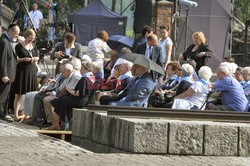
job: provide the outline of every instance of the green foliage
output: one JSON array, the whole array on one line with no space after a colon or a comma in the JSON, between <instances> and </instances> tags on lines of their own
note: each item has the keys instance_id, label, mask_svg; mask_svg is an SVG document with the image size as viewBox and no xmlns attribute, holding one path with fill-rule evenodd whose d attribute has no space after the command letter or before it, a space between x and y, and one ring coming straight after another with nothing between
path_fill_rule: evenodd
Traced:
<instances>
[{"instance_id":1,"label":"green foliage","mask_svg":"<svg viewBox=\"0 0 250 166\"><path fill-rule=\"evenodd\" d=\"M245 21L250 19L250 0L234 0L234 9L235 9L239 8L242 14L244 24L245 22Z\"/></svg>"},{"instance_id":2,"label":"green foliage","mask_svg":"<svg viewBox=\"0 0 250 166\"><path fill-rule=\"evenodd\" d=\"M72 13L84 7L84 0L79 0L75 1L69 0L59 0L59 1L61 4L59 8L59 19L62 20L67 20L67 17L68 13ZM54 2L56 2L55 0ZM72 3L73 2L75 3Z\"/></svg>"}]
</instances>

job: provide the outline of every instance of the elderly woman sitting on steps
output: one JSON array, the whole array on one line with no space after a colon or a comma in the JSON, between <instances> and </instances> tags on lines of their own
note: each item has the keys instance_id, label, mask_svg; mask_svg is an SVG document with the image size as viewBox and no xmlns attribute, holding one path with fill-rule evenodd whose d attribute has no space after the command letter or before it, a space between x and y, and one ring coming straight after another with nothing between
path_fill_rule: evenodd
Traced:
<instances>
[{"instance_id":1,"label":"elderly woman sitting on steps","mask_svg":"<svg viewBox=\"0 0 250 166\"><path fill-rule=\"evenodd\" d=\"M206 66L202 66L204 67L201 67L198 73L200 80L193 83L188 89L188 90L175 97L175 99L172 108L175 109L200 109L205 102L207 97L207 95L209 92L209 81L212 75L212 73L211 68L210 68Z\"/></svg>"}]
</instances>

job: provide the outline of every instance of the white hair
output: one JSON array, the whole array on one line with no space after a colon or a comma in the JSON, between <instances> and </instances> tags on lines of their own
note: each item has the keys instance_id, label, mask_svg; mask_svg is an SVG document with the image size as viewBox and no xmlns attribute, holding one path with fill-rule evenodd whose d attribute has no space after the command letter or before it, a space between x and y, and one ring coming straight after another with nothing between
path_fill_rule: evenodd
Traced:
<instances>
[{"instance_id":1,"label":"white hair","mask_svg":"<svg viewBox=\"0 0 250 166\"><path fill-rule=\"evenodd\" d=\"M92 60L89 55L86 54L81 57L81 61L84 62L91 63L92 61Z\"/></svg>"},{"instance_id":2,"label":"white hair","mask_svg":"<svg viewBox=\"0 0 250 166\"><path fill-rule=\"evenodd\" d=\"M75 58L75 57L71 59L69 63L72 64L73 68L76 70L80 70L81 68L81 60L79 58Z\"/></svg>"},{"instance_id":3,"label":"white hair","mask_svg":"<svg viewBox=\"0 0 250 166\"><path fill-rule=\"evenodd\" d=\"M234 69L234 65L233 65L229 62L222 62L220 65L220 66L224 66L228 68L229 69L229 73L227 74L232 74L230 75L234 74L236 69Z\"/></svg>"},{"instance_id":4,"label":"white hair","mask_svg":"<svg viewBox=\"0 0 250 166\"><path fill-rule=\"evenodd\" d=\"M199 78L209 81L213 73L212 72L211 68L207 66L202 66L199 70L198 72Z\"/></svg>"},{"instance_id":5,"label":"white hair","mask_svg":"<svg viewBox=\"0 0 250 166\"><path fill-rule=\"evenodd\" d=\"M242 72L244 72L248 74L249 76L250 72L250 67L248 66L249 67L244 67L242 70Z\"/></svg>"},{"instance_id":6,"label":"white hair","mask_svg":"<svg viewBox=\"0 0 250 166\"><path fill-rule=\"evenodd\" d=\"M125 64L128 69L131 70L133 65L133 63L126 60L122 63Z\"/></svg>"},{"instance_id":7,"label":"white hair","mask_svg":"<svg viewBox=\"0 0 250 166\"><path fill-rule=\"evenodd\" d=\"M182 65L181 68L183 72L184 77L185 76L189 76L193 75L194 71L194 69L190 64L186 63Z\"/></svg>"},{"instance_id":8,"label":"white hair","mask_svg":"<svg viewBox=\"0 0 250 166\"><path fill-rule=\"evenodd\" d=\"M217 70L226 74L227 75L231 74L230 73L229 67L225 65L221 65L223 66L219 66Z\"/></svg>"},{"instance_id":9,"label":"white hair","mask_svg":"<svg viewBox=\"0 0 250 166\"><path fill-rule=\"evenodd\" d=\"M235 73L237 68L238 68L238 65L236 63L232 62L230 63L231 65L232 70L233 69L232 73L233 71L233 75Z\"/></svg>"},{"instance_id":10,"label":"white hair","mask_svg":"<svg viewBox=\"0 0 250 166\"><path fill-rule=\"evenodd\" d=\"M74 69L72 64L68 63L67 62L64 66L64 70L67 70L72 72Z\"/></svg>"}]
</instances>

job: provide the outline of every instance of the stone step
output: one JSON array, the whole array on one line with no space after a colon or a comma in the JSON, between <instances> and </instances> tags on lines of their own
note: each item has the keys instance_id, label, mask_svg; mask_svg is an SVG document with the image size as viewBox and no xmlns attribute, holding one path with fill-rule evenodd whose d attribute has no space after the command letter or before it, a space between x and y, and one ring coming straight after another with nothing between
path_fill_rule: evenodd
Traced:
<instances>
[{"instance_id":1,"label":"stone step","mask_svg":"<svg viewBox=\"0 0 250 166\"><path fill-rule=\"evenodd\" d=\"M86 109L73 109L72 130L72 143L78 145L85 146L86 144L93 143L119 150L131 153L156 154L183 155L217 156L250 156L250 150L249 146L250 138L250 124L242 123L226 123L206 121L189 121L166 119L151 119L129 118L123 118L108 116L105 113L91 112Z\"/></svg>"}]
</instances>

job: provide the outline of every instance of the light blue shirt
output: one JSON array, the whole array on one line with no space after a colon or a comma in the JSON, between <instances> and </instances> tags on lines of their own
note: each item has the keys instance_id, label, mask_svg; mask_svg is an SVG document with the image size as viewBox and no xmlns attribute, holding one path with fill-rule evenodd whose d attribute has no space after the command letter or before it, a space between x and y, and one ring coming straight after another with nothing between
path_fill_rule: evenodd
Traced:
<instances>
[{"instance_id":1,"label":"light blue shirt","mask_svg":"<svg viewBox=\"0 0 250 166\"><path fill-rule=\"evenodd\" d=\"M244 91L240 83L234 78L230 76L226 76L226 77L220 80L217 80L214 85L216 93L217 92L221 92L221 96L222 104L225 105L229 106L232 109L238 112L247 112L248 110L248 101L244 93Z\"/></svg>"},{"instance_id":2,"label":"light blue shirt","mask_svg":"<svg viewBox=\"0 0 250 166\"><path fill-rule=\"evenodd\" d=\"M161 53L163 57L163 63L165 63L167 57L166 56L168 51L166 47L166 46L170 45L174 45L173 44L172 40L168 37L165 39L159 39L158 45L161 47ZM170 60L171 62L171 58L170 56Z\"/></svg>"}]
</instances>

